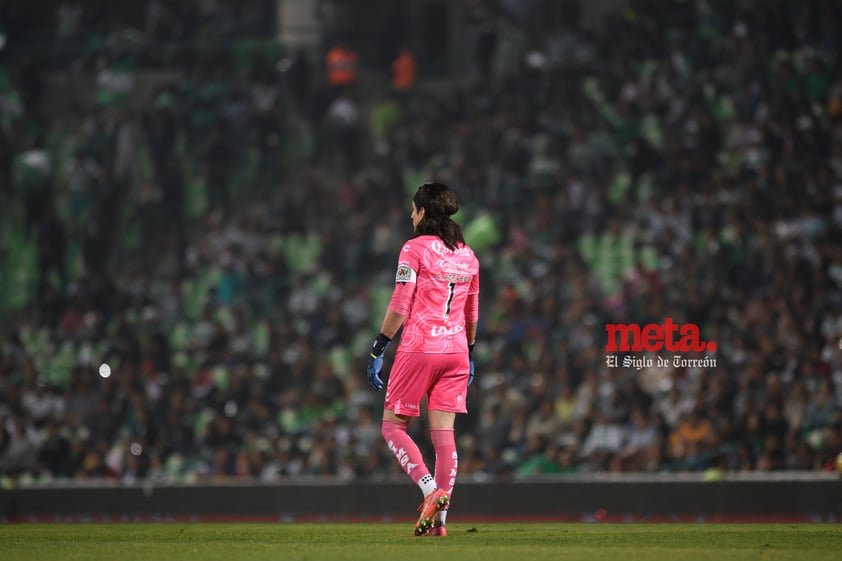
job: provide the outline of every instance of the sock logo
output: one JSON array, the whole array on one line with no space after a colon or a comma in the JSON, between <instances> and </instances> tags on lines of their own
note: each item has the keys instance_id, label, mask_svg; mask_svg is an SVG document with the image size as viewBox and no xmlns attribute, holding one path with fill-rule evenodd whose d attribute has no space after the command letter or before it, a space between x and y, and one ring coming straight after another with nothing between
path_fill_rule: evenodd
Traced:
<instances>
[{"instance_id":1,"label":"sock logo","mask_svg":"<svg viewBox=\"0 0 842 561\"><path fill-rule=\"evenodd\" d=\"M450 478L448 482L450 489L447 491L448 495L452 494L453 489L455 485L458 468L458 455L457 451L452 451L452 459L453 461L452 468L450 471Z\"/></svg>"},{"instance_id":2,"label":"sock logo","mask_svg":"<svg viewBox=\"0 0 842 561\"><path fill-rule=\"evenodd\" d=\"M391 452L392 451L401 466L407 474L411 474L411 471L417 467L417 463L412 463L409 461L409 457L404 448L400 448L398 449L392 440L388 440L388 447Z\"/></svg>"}]
</instances>

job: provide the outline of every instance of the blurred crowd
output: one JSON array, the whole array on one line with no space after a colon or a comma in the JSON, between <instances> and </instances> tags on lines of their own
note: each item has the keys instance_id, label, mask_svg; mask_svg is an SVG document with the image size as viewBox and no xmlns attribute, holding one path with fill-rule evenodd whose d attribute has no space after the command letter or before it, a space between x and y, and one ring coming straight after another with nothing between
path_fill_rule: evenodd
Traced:
<instances>
[{"instance_id":1,"label":"blurred crowd","mask_svg":"<svg viewBox=\"0 0 842 561\"><path fill-rule=\"evenodd\" d=\"M381 477L400 473L379 436L382 398L364 384L365 355L392 287L397 248L411 233L408 202L417 185L432 178L453 186L463 203L458 218L481 260L481 323L467 414L456 419L461 477L478 479L595 472L728 472L831 469L842 448L842 249L837 242L842 228L842 7L832 0L768 1L637 0L589 30L574 17L548 21L535 11L553 3L475 0L461 7L471 56L464 75L430 81L420 50L409 80L390 80L390 66L365 67L367 47L337 40L311 52L285 53L279 65L257 55L232 62L215 49L185 66L171 62L180 80L157 86L139 102L101 99L58 121L44 111L41 67L15 51L0 58L0 193L2 284L10 288L22 262L34 271L24 295L0 309L5 337L0 348L0 472L5 482L100 478L172 482L251 478L268 482L304 476ZM704 339L718 343L715 351L681 353L685 359L715 359L715 366L622 366L625 357L673 359L671 353L618 353L620 367L609 366L605 323L660 324L666 319L698 325ZM332 84L327 54L332 47L354 50L355 75ZM122 19L112 30L148 34L142 24ZM394 61L413 52L394 45ZM60 41L59 17L49 36ZM423 419L410 430L425 432Z\"/></svg>"}]
</instances>

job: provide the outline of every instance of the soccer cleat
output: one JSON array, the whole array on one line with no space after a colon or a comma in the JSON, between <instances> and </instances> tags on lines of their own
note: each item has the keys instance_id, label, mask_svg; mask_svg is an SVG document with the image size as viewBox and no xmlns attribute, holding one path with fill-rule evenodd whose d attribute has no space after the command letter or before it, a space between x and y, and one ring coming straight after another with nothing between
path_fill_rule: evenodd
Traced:
<instances>
[{"instance_id":1,"label":"soccer cleat","mask_svg":"<svg viewBox=\"0 0 842 561\"><path fill-rule=\"evenodd\" d=\"M439 521L435 521L434 525L426 532L425 536L434 537L447 537L446 526Z\"/></svg>"},{"instance_id":2,"label":"soccer cleat","mask_svg":"<svg viewBox=\"0 0 842 561\"><path fill-rule=\"evenodd\" d=\"M447 508L449 504L449 498L446 492L441 489L437 489L428 495L418 509L421 513L415 526L414 533L415 536L423 536L432 528L435 522L435 517L438 512Z\"/></svg>"}]
</instances>

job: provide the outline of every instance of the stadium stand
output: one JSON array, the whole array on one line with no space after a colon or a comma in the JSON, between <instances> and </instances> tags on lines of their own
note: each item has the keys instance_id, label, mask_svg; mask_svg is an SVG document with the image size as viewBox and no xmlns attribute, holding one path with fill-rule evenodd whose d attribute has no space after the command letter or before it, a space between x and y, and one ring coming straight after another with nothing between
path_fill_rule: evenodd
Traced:
<instances>
[{"instance_id":1,"label":"stadium stand","mask_svg":"<svg viewBox=\"0 0 842 561\"><path fill-rule=\"evenodd\" d=\"M458 420L461 476L480 480L584 472L702 472L830 470L842 448L842 107L840 5L830 0L778 1L634 1L592 31L569 20L557 25L510 2L485 1L473 70L461 79L426 81L423 55L414 92L399 99L390 90L387 70L365 61L373 46L358 45L367 84L333 96L321 77L323 53L289 53L271 37L271 2L165 3L61 2L48 12L12 0L0 6L0 233L0 326L0 472L6 485L82 480L201 482L242 478L268 482L299 477L375 478L397 473L379 437L381 397L364 384L364 354L392 284L395 248L410 234L406 197L425 179L444 180L460 193L465 233L482 261L481 325L468 415ZM694 324L717 345L715 367L609 368L605 354L605 323L661 323L665 317ZM46 77L67 70L92 77L96 88L71 90L61 115L47 102L60 94ZM147 87L155 71L178 77Z\"/></svg>"}]
</instances>

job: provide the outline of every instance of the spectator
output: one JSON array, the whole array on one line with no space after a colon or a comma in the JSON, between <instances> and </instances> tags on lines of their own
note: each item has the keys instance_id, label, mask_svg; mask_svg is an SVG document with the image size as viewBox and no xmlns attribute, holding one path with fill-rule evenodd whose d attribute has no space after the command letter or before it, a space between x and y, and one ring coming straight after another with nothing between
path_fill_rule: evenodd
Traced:
<instances>
[{"instance_id":1,"label":"spectator","mask_svg":"<svg viewBox=\"0 0 842 561\"><path fill-rule=\"evenodd\" d=\"M357 82L359 59L357 51L350 47L347 41L342 40L328 50L325 56L325 68L327 83L336 95L343 93Z\"/></svg>"},{"instance_id":2,"label":"spectator","mask_svg":"<svg viewBox=\"0 0 842 561\"><path fill-rule=\"evenodd\" d=\"M706 460L706 455L718 441L712 425L702 410L698 408L693 408L683 416L676 427L668 436L670 455L674 460L693 467ZM759 428L753 424L748 429L752 435L756 434ZM759 445L755 441L754 446Z\"/></svg>"},{"instance_id":3,"label":"spectator","mask_svg":"<svg viewBox=\"0 0 842 561\"><path fill-rule=\"evenodd\" d=\"M397 93L405 109L406 109L418 76L418 66L416 58L412 51L408 47L404 46L392 62L391 67L391 78L393 91Z\"/></svg>"},{"instance_id":4,"label":"spectator","mask_svg":"<svg viewBox=\"0 0 842 561\"><path fill-rule=\"evenodd\" d=\"M612 457L621 452L626 440L626 436L624 428L618 424L611 422L605 413L598 411L581 449L582 458L592 469L599 470L607 470Z\"/></svg>"}]
</instances>

